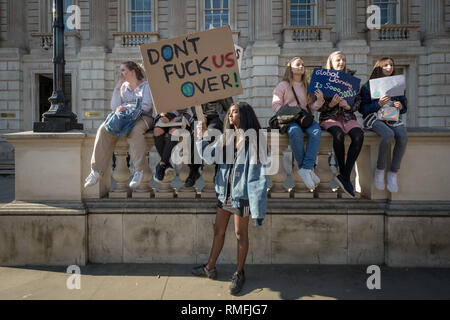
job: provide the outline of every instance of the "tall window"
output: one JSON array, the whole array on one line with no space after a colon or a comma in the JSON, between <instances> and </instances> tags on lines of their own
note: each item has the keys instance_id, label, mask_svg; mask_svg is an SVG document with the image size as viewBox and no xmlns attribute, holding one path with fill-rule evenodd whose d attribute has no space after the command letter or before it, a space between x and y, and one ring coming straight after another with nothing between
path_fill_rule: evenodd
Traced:
<instances>
[{"instance_id":1,"label":"tall window","mask_svg":"<svg viewBox=\"0 0 450 320\"><path fill-rule=\"evenodd\" d=\"M128 11L129 27L129 31L134 32L152 32L152 15L151 0L128 0Z\"/></svg>"},{"instance_id":2,"label":"tall window","mask_svg":"<svg viewBox=\"0 0 450 320\"><path fill-rule=\"evenodd\" d=\"M291 26L311 26L316 24L316 0L290 0L290 22Z\"/></svg>"},{"instance_id":3,"label":"tall window","mask_svg":"<svg viewBox=\"0 0 450 320\"><path fill-rule=\"evenodd\" d=\"M63 15L64 23L64 32L72 32L73 30L68 28L67 19L74 13L72 12L67 13L67 11L68 7L72 5L74 1L70 0L63 0L63 5L64 17ZM51 33L53 29L53 0L49 0L49 6L50 10L49 15L49 29Z\"/></svg>"},{"instance_id":4,"label":"tall window","mask_svg":"<svg viewBox=\"0 0 450 320\"><path fill-rule=\"evenodd\" d=\"M398 22L398 15L399 11L398 9L399 1L391 0L392 1L386 0L373 0L373 4L377 5L380 7L381 15L381 24L397 24Z\"/></svg>"},{"instance_id":5,"label":"tall window","mask_svg":"<svg viewBox=\"0 0 450 320\"><path fill-rule=\"evenodd\" d=\"M217 27L225 26L229 24L229 10L230 12L229 4L229 0L205 0L204 6L205 12L204 17L205 15L205 30L211 29Z\"/></svg>"}]
</instances>

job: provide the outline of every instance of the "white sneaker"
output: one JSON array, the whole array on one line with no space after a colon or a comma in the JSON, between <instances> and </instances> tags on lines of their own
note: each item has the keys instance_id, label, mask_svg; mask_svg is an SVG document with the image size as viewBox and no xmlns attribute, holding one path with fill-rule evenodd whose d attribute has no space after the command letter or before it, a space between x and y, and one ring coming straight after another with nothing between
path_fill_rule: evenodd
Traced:
<instances>
[{"instance_id":1,"label":"white sneaker","mask_svg":"<svg viewBox=\"0 0 450 320\"><path fill-rule=\"evenodd\" d=\"M307 188L311 191L312 191L315 189L315 185L313 180L312 179L311 170L301 168L301 169L298 170L298 173L302 179Z\"/></svg>"},{"instance_id":2,"label":"white sneaker","mask_svg":"<svg viewBox=\"0 0 450 320\"><path fill-rule=\"evenodd\" d=\"M130 188L134 188L140 185L143 177L143 171L136 171L133 176L132 180L129 185Z\"/></svg>"},{"instance_id":3,"label":"white sneaker","mask_svg":"<svg viewBox=\"0 0 450 320\"><path fill-rule=\"evenodd\" d=\"M85 180L84 188L95 185L98 182L99 174L98 172L91 170L91 171L89 175Z\"/></svg>"},{"instance_id":4,"label":"white sneaker","mask_svg":"<svg viewBox=\"0 0 450 320\"><path fill-rule=\"evenodd\" d=\"M385 171L383 170L375 169L374 180L375 187L379 190L384 190L385 188L385 184L384 177Z\"/></svg>"},{"instance_id":5,"label":"white sneaker","mask_svg":"<svg viewBox=\"0 0 450 320\"><path fill-rule=\"evenodd\" d=\"M316 188L320 183L320 179L315 173L312 169L311 172L311 177L315 185Z\"/></svg>"},{"instance_id":6,"label":"white sneaker","mask_svg":"<svg viewBox=\"0 0 450 320\"><path fill-rule=\"evenodd\" d=\"M387 174L387 186L388 190L392 193L398 192L397 175L396 173L389 171Z\"/></svg>"}]
</instances>

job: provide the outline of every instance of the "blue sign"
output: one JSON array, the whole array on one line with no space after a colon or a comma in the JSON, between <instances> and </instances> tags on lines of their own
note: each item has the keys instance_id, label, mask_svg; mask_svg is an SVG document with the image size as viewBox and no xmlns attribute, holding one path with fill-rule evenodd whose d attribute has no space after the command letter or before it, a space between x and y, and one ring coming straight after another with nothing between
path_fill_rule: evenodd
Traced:
<instances>
[{"instance_id":1,"label":"blue sign","mask_svg":"<svg viewBox=\"0 0 450 320\"><path fill-rule=\"evenodd\" d=\"M358 78L354 77L347 73L340 71L319 68L315 68L312 75L308 90L308 92L313 93L318 89L320 89L326 97L332 97L336 94L347 101L349 105L353 105L356 95L358 94L361 80Z\"/></svg>"}]
</instances>

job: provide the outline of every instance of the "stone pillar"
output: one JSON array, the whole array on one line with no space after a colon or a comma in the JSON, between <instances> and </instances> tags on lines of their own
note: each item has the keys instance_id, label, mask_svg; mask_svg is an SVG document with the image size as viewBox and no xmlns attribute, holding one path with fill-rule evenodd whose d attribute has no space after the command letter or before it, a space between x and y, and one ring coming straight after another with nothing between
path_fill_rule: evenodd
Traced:
<instances>
[{"instance_id":1,"label":"stone pillar","mask_svg":"<svg viewBox=\"0 0 450 320\"><path fill-rule=\"evenodd\" d=\"M356 0L341 0L336 2L336 19L337 31L339 40L355 39L357 35L356 19L357 15L356 4Z\"/></svg>"},{"instance_id":2,"label":"stone pillar","mask_svg":"<svg viewBox=\"0 0 450 320\"><path fill-rule=\"evenodd\" d=\"M419 126L428 127L448 127L450 124L450 117L444 108L449 105L450 99L450 79L448 75L450 68L449 64L450 60L449 52L450 42L450 38L445 29L445 21L444 17L445 7L443 0L431 0L422 3L422 21L424 21L424 26L422 30L424 35L424 45L426 48L426 55L419 58L419 82L422 86L419 89L419 102L421 106L419 116Z\"/></svg>"},{"instance_id":3,"label":"stone pillar","mask_svg":"<svg viewBox=\"0 0 450 320\"><path fill-rule=\"evenodd\" d=\"M90 8L90 26L89 24L90 32L90 39L88 45L96 47L107 47L108 41L108 27L107 23L108 15L108 0L98 0L89 2Z\"/></svg>"},{"instance_id":4,"label":"stone pillar","mask_svg":"<svg viewBox=\"0 0 450 320\"><path fill-rule=\"evenodd\" d=\"M2 47L13 48L26 49L28 45L27 40L28 39L26 27L27 23L26 19L27 15L23 13L27 12L26 7L26 2L24 1L9 0L7 3L7 22L8 20L6 40L2 43Z\"/></svg>"},{"instance_id":5,"label":"stone pillar","mask_svg":"<svg viewBox=\"0 0 450 320\"><path fill-rule=\"evenodd\" d=\"M187 33L186 29L185 16L186 18L185 9L185 1L173 0L168 1L169 8L168 12L169 34L169 38L179 36Z\"/></svg>"},{"instance_id":6,"label":"stone pillar","mask_svg":"<svg viewBox=\"0 0 450 320\"><path fill-rule=\"evenodd\" d=\"M268 120L273 113L271 108L272 94L274 88L278 82L278 61L281 50L277 42L274 40L272 32L272 1L266 0L252 0L249 4L249 22L254 16L254 25L251 26L251 31L250 39L255 39L244 51L244 65L241 76L245 90L244 95L245 99L253 106L262 126L266 126Z\"/></svg>"},{"instance_id":7,"label":"stone pillar","mask_svg":"<svg viewBox=\"0 0 450 320\"><path fill-rule=\"evenodd\" d=\"M430 0L422 3L423 7L422 9L425 32L425 39L435 38L439 38L445 35L444 15L445 9L443 0Z\"/></svg>"},{"instance_id":8,"label":"stone pillar","mask_svg":"<svg viewBox=\"0 0 450 320\"><path fill-rule=\"evenodd\" d=\"M337 49L343 52L346 56L348 69L356 71L355 76L362 80L362 84L367 80L366 76L368 72L367 67L367 57L369 52L369 48L365 39L359 37L357 30L356 0L341 0L336 2L336 28L338 44L337 45Z\"/></svg>"},{"instance_id":9,"label":"stone pillar","mask_svg":"<svg viewBox=\"0 0 450 320\"><path fill-rule=\"evenodd\" d=\"M272 29L272 0L259 0L255 1L254 8L255 10L254 15L256 28L255 31L256 40L273 40Z\"/></svg>"}]
</instances>

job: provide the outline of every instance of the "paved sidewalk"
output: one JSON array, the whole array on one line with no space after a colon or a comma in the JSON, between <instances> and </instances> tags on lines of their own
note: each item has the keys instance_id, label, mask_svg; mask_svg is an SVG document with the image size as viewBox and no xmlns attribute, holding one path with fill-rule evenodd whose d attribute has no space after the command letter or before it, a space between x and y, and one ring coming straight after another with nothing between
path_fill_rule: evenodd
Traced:
<instances>
[{"instance_id":1,"label":"paved sidewalk","mask_svg":"<svg viewBox=\"0 0 450 320\"><path fill-rule=\"evenodd\" d=\"M233 265L218 265L219 280L191 277L190 270L194 265L130 264L91 264L81 268L81 290L67 290L66 283L70 275L66 273L66 267L0 267L0 299L94 299L205 300L242 299L250 300L299 299L450 299L450 269L394 268L381 267L381 290L369 290L365 284L370 275L366 273L367 266L320 266L290 265L286 266L268 265L246 265L246 274L247 280L243 290L238 296L234 297L228 293L229 279L234 269Z\"/></svg>"}]
</instances>

